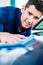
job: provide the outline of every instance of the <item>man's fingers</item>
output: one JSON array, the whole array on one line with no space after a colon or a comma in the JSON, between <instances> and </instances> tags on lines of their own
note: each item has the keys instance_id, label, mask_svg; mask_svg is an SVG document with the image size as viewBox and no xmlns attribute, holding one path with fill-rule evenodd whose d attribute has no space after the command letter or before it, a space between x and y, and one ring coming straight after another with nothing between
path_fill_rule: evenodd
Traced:
<instances>
[{"instance_id":1,"label":"man's fingers","mask_svg":"<svg viewBox=\"0 0 43 65\"><path fill-rule=\"evenodd\" d=\"M22 39L25 38L27 38L23 35L18 34L17 37Z\"/></svg>"},{"instance_id":2,"label":"man's fingers","mask_svg":"<svg viewBox=\"0 0 43 65\"><path fill-rule=\"evenodd\" d=\"M10 44L15 43L16 43L22 39L19 38L10 38L6 39L3 39L2 38L1 43L5 44L3 43L12 43Z\"/></svg>"},{"instance_id":3,"label":"man's fingers","mask_svg":"<svg viewBox=\"0 0 43 65\"><path fill-rule=\"evenodd\" d=\"M25 35L16 34L4 33L2 34L1 35L0 42L4 43L8 43L6 42L11 43L15 43L27 37L23 36Z\"/></svg>"}]
</instances>

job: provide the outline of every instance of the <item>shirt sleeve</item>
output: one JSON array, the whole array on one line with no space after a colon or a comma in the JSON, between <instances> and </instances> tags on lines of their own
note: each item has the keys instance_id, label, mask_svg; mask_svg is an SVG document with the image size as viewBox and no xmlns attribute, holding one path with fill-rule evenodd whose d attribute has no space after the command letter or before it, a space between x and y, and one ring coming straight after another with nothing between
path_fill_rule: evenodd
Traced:
<instances>
[{"instance_id":1,"label":"shirt sleeve","mask_svg":"<svg viewBox=\"0 0 43 65\"><path fill-rule=\"evenodd\" d=\"M0 8L0 32L2 32L4 28L3 19L4 19L3 14L1 7Z\"/></svg>"}]
</instances>

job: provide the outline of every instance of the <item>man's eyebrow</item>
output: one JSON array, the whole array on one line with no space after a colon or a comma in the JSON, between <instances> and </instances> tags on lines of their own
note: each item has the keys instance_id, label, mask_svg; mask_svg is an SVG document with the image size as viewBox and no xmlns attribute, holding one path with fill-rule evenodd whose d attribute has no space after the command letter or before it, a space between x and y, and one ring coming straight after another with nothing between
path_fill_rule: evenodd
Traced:
<instances>
[{"instance_id":1,"label":"man's eyebrow","mask_svg":"<svg viewBox=\"0 0 43 65\"><path fill-rule=\"evenodd\" d=\"M34 15L29 11L27 12L32 15Z\"/></svg>"}]
</instances>

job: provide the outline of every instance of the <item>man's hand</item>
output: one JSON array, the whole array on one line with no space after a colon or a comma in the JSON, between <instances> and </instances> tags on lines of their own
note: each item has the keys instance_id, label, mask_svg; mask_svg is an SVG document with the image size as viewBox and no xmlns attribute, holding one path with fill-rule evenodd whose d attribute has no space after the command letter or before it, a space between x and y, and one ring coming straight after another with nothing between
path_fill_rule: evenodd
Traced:
<instances>
[{"instance_id":1,"label":"man's hand","mask_svg":"<svg viewBox=\"0 0 43 65\"><path fill-rule=\"evenodd\" d=\"M14 43L19 41L24 38L26 37L23 35L17 34L13 34L5 32L0 32L0 42L4 43L8 43L6 42L10 43Z\"/></svg>"}]
</instances>

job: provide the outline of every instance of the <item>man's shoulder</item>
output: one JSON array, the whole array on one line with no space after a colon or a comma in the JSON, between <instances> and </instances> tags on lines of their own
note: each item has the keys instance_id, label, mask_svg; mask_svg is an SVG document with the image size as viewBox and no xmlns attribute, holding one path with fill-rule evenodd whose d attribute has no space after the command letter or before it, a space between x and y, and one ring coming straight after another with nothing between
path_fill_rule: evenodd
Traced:
<instances>
[{"instance_id":1,"label":"man's shoulder","mask_svg":"<svg viewBox=\"0 0 43 65\"><path fill-rule=\"evenodd\" d=\"M4 13L4 15L8 15L9 17L9 15L13 17L17 14L21 13L20 12L20 9L16 7L10 6L3 6L5 7L0 7L0 10L1 14L0 12L1 16L0 14L1 17Z\"/></svg>"}]
</instances>

